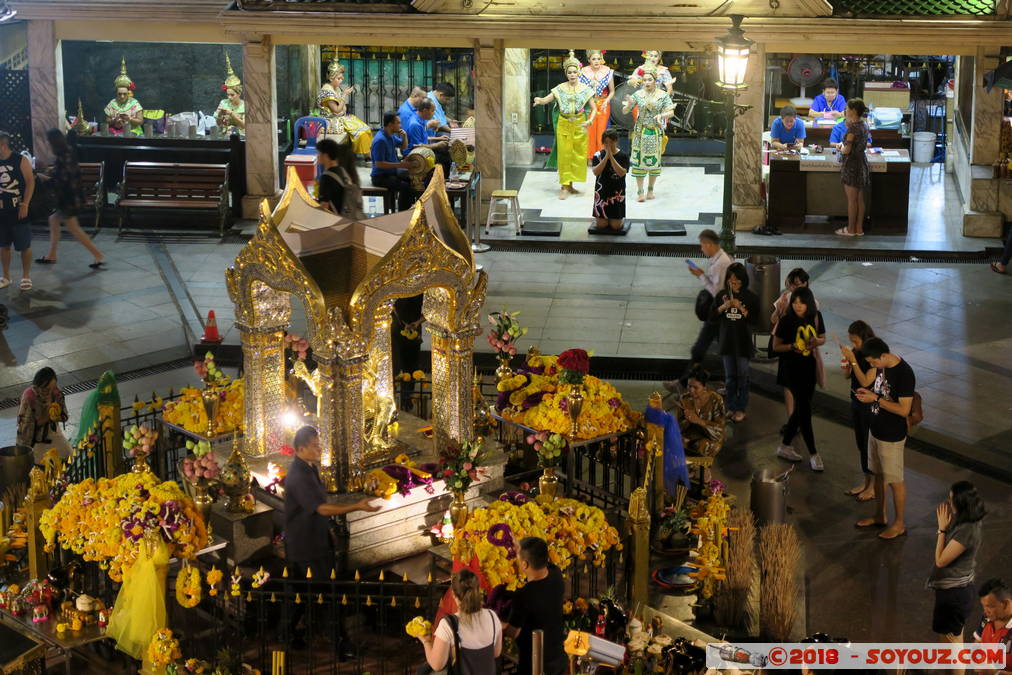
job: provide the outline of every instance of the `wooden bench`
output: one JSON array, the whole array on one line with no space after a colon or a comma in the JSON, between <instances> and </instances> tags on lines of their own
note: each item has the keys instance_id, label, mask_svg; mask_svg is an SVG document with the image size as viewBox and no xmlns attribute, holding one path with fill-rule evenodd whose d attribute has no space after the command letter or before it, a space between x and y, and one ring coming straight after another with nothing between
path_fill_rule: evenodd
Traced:
<instances>
[{"instance_id":1,"label":"wooden bench","mask_svg":"<svg viewBox=\"0 0 1012 675\"><path fill-rule=\"evenodd\" d=\"M84 193L84 208L94 208L95 215L94 226L94 233L100 229L101 216L106 202L106 191L104 185L105 161L90 163L79 163L82 185Z\"/></svg>"},{"instance_id":2,"label":"wooden bench","mask_svg":"<svg viewBox=\"0 0 1012 675\"><path fill-rule=\"evenodd\" d=\"M159 209L207 212L217 213L219 236L223 236L228 213L228 202L229 164L219 164L125 162L117 203L119 214L119 233L123 232L125 224L129 228L131 211L135 209Z\"/></svg>"}]
</instances>

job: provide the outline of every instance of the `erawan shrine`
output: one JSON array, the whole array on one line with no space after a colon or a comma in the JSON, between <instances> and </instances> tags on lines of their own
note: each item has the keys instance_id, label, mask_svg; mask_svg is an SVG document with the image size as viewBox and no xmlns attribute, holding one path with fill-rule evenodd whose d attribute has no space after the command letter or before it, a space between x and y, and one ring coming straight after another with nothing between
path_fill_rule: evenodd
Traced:
<instances>
[{"instance_id":1,"label":"erawan shrine","mask_svg":"<svg viewBox=\"0 0 1012 675\"><path fill-rule=\"evenodd\" d=\"M1012 25L1010 0L700 0L694 3L459 0L0 0L0 675L415 675L729 675L778 669L1012 674L1012 349Z\"/></svg>"}]
</instances>

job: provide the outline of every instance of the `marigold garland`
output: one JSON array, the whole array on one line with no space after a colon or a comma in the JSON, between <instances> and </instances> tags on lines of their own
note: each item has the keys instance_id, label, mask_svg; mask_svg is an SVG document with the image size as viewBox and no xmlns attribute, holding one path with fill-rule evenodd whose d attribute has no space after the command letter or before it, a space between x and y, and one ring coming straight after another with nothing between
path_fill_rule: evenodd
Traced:
<instances>
[{"instance_id":1,"label":"marigold garland","mask_svg":"<svg viewBox=\"0 0 1012 675\"><path fill-rule=\"evenodd\" d=\"M159 668L167 666L176 660L181 658L181 653L178 640L174 638L171 630L167 628L160 628L153 636L151 641L148 646L147 655L148 662L152 665Z\"/></svg>"},{"instance_id":2,"label":"marigold garland","mask_svg":"<svg viewBox=\"0 0 1012 675\"><path fill-rule=\"evenodd\" d=\"M206 581L209 587L209 596L215 596L218 594L218 584L223 580L223 572L215 567L213 567L207 572Z\"/></svg>"},{"instance_id":3,"label":"marigold garland","mask_svg":"<svg viewBox=\"0 0 1012 675\"><path fill-rule=\"evenodd\" d=\"M193 560L198 550L207 545L208 535L206 528L192 501L186 496L174 481L161 482L152 472L122 474L111 479L86 479L69 487L54 507L45 511L40 520L40 529L46 540L46 551L54 551L56 543L82 556L87 561L98 561L113 580L119 582L138 557L142 540L148 534L159 536L170 545L172 555L185 560Z\"/></svg>"},{"instance_id":4,"label":"marigold garland","mask_svg":"<svg viewBox=\"0 0 1012 675\"><path fill-rule=\"evenodd\" d=\"M476 555L482 571L492 588L503 584L511 591L523 584L515 551L516 542L527 536L540 537L548 543L550 561L563 570L570 565L573 557L592 558L595 566L603 564L606 552L611 549L621 550L618 531L607 523L603 510L571 499L548 499L540 496L537 500L518 505L507 501L497 501L475 511L469 518L464 528L456 532L451 549L455 560L468 564Z\"/></svg>"},{"instance_id":5,"label":"marigold garland","mask_svg":"<svg viewBox=\"0 0 1012 675\"><path fill-rule=\"evenodd\" d=\"M176 581L176 598L178 603L185 608L192 608L199 604L201 597L201 574L199 569L193 566L188 565L184 565L180 571Z\"/></svg>"}]
</instances>

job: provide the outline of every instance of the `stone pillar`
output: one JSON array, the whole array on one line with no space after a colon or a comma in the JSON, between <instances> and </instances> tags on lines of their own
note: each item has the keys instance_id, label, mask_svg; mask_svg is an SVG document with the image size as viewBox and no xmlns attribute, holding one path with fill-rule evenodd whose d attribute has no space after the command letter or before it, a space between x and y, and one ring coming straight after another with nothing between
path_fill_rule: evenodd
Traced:
<instances>
[{"instance_id":1,"label":"stone pillar","mask_svg":"<svg viewBox=\"0 0 1012 675\"><path fill-rule=\"evenodd\" d=\"M994 56L995 48L978 47L974 61L973 88L973 117L970 134L970 197L964 214L963 234L967 236L1000 237L1002 233L1003 216L998 210L999 180L992 178L992 164L998 159L1003 102L1000 90L989 93L982 86L984 74L999 66L999 59Z\"/></svg>"},{"instance_id":2,"label":"stone pillar","mask_svg":"<svg viewBox=\"0 0 1012 675\"><path fill-rule=\"evenodd\" d=\"M481 201L486 205L492 191L502 188L504 177L503 150L503 122L502 117L504 49L502 40L482 39L475 41L474 53L475 73L476 143L476 165L481 174ZM485 217L480 215L479 222Z\"/></svg>"},{"instance_id":3,"label":"stone pillar","mask_svg":"<svg viewBox=\"0 0 1012 675\"><path fill-rule=\"evenodd\" d=\"M262 457L274 452L284 444L281 416L286 406L285 390L284 331L278 328L259 330L242 327L241 338L245 376L244 454L253 457Z\"/></svg>"},{"instance_id":4,"label":"stone pillar","mask_svg":"<svg viewBox=\"0 0 1012 675\"><path fill-rule=\"evenodd\" d=\"M305 90L305 95L303 99L299 101L302 110L307 111L311 110L315 106L316 95L320 88L322 82L321 63L321 49L319 45L306 45L303 49L303 54L306 64L304 71L303 85Z\"/></svg>"},{"instance_id":5,"label":"stone pillar","mask_svg":"<svg viewBox=\"0 0 1012 675\"><path fill-rule=\"evenodd\" d=\"M47 164L51 163L53 157L45 138L45 132L51 128L65 129L65 107L63 91L62 57L60 44L55 35L54 22L49 20L30 20L27 24L27 36L29 60L28 66L30 86L33 151L40 161Z\"/></svg>"},{"instance_id":6,"label":"stone pillar","mask_svg":"<svg viewBox=\"0 0 1012 675\"><path fill-rule=\"evenodd\" d=\"M734 124L734 149L732 203L736 216L736 230L749 230L765 223L764 207L761 201L761 150L762 136L765 126L763 118L765 78L765 47L757 43L752 50L746 75L748 88L738 94L735 101L739 104L753 106L748 111L736 117Z\"/></svg>"},{"instance_id":7,"label":"stone pillar","mask_svg":"<svg viewBox=\"0 0 1012 675\"><path fill-rule=\"evenodd\" d=\"M431 336L432 366L432 418L437 445L451 439L462 441L473 441L474 431L473 389L471 383L473 376L473 344L475 332L471 330L455 332L446 331L430 323L428 327Z\"/></svg>"},{"instance_id":8,"label":"stone pillar","mask_svg":"<svg viewBox=\"0 0 1012 675\"><path fill-rule=\"evenodd\" d=\"M503 121L505 133L505 164L529 166L534 160L534 141L530 131L530 120L532 105L530 82L530 59L529 48L505 48L504 53L504 68Z\"/></svg>"},{"instance_id":9,"label":"stone pillar","mask_svg":"<svg viewBox=\"0 0 1012 675\"><path fill-rule=\"evenodd\" d=\"M279 194L275 61L275 49L269 35L246 35L243 41L244 92L246 111L246 167L247 193L243 198L243 217L257 219L259 204L263 199L276 200Z\"/></svg>"}]
</instances>

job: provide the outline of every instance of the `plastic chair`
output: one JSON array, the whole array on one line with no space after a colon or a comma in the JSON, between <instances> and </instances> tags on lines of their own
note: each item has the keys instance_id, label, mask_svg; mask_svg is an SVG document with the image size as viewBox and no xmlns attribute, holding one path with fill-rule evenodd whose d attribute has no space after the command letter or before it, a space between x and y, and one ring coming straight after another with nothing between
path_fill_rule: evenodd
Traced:
<instances>
[{"instance_id":1,"label":"plastic chair","mask_svg":"<svg viewBox=\"0 0 1012 675\"><path fill-rule=\"evenodd\" d=\"M293 135L293 146L292 154L305 154L312 155L316 154L316 150L317 138L320 132L327 125L327 120L321 117L309 116L296 119ZM305 147L300 147L299 143L300 137L301 131L306 141Z\"/></svg>"}]
</instances>

